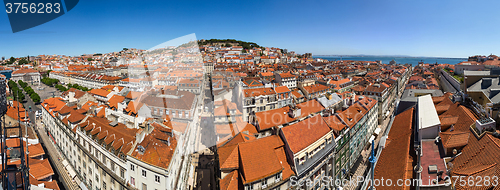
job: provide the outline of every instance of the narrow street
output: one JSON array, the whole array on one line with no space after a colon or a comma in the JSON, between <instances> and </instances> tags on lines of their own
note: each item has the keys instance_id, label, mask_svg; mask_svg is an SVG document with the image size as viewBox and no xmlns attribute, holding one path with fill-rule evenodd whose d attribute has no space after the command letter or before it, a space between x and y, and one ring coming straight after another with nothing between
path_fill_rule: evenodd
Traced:
<instances>
[{"instance_id":1,"label":"narrow street","mask_svg":"<svg viewBox=\"0 0 500 190\"><path fill-rule=\"evenodd\" d=\"M352 177L352 181L356 181L357 177L360 176L364 177L367 174L365 174L369 169L368 167L370 163L368 159L369 159L371 152L371 146L368 150L364 149L361 153L359 158L357 159L361 159L360 164L354 173ZM375 145L375 150L377 150L380 141L383 135L389 126L388 125L394 113L396 107L394 106L390 108L389 109L390 113L389 116L384 119L382 123L378 126L381 130L380 134L375 138L374 147ZM361 184L352 184L348 183L347 185L342 188L345 190L355 190L361 188ZM394 99L400 98L403 93L401 93Z\"/></svg>"},{"instance_id":2,"label":"narrow street","mask_svg":"<svg viewBox=\"0 0 500 190\"><path fill-rule=\"evenodd\" d=\"M36 128L35 126L35 131L36 131L41 143L45 147L48 152L49 158L54 164L52 165L59 175L61 181L66 189L73 190L79 190L81 189L76 182L72 180L68 172L62 163L63 158L56 149L55 145L53 143L48 136L46 131L42 124L38 121Z\"/></svg>"}]
</instances>

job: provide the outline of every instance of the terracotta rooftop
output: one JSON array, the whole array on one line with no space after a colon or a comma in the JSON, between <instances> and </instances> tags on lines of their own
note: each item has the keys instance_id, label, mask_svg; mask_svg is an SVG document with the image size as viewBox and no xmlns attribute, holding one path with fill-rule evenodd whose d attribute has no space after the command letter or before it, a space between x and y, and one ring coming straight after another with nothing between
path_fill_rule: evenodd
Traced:
<instances>
[{"instance_id":1,"label":"terracotta rooftop","mask_svg":"<svg viewBox=\"0 0 500 190\"><path fill-rule=\"evenodd\" d=\"M439 134L441 138L442 142L444 148L452 148L461 147L467 145L469 139L470 133L471 132L458 132L452 131L454 132L442 132Z\"/></svg>"},{"instance_id":2,"label":"terracotta rooftop","mask_svg":"<svg viewBox=\"0 0 500 190\"><path fill-rule=\"evenodd\" d=\"M131 155L136 158L145 162L152 165L167 169L171 161L174 152L176 148L177 144L176 138L171 133L172 129L165 127L154 122L153 126L154 128L152 132L145 137L143 141L139 145L145 148L144 153L140 153L137 148L133 151Z\"/></svg>"},{"instance_id":3,"label":"terracotta rooftop","mask_svg":"<svg viewBox=\"0 0 500 190\"><path fill-rule=\"evenodd\" d=\"M286 141L288 145L293 153L297 153L318 140L328 133L330 129L324 121L320 115L318 115L313 117L285 127L281 130Z\"/></svg>"},{"instance_id":4,"label":"terracotta rooftop","mask_svg":"<svg viewBox=\"0 0 500 190\"><path fill-rule=\"evenodd\" d=\"M271 88L258 88L254 89L247 89L243 90L243 95L246 97L251 97L262 96L276 94L276 92Z\"/></svg>"},{"instance_id":5,"label":"terracotta rooftop","mask_svg":"<svg viewBox=\"0 0 500 190\"><path fill-rule=\"evenodd\" d=\"M93 90L89 91L90 94L95 95L101 96L103 97L107 97L110 92L111 91L109 91L102 89L91 89Z\"/></svg>"},{"instance_id":6,"label":"terracotta rooftop","mask_svg":"<svg viewBox=\"0 0 500 190\"><path fill-rule=\"evenodd\" d=\"M411 140L412 132L412 124L414 107L407 110L395 116L393 123L386 142L385 147L382 151L375 168L374 178L379 179L384 178L385 180L390 179L394 181L401 179L413 179L413 162L414 158L412 153L413 151L412 147L413 145ZM393 187L383 186L377 186L376 189L410 189L410 186L397 186Z\"/></svg>"},{"instance_id":7,"label":"terracotta rooftop","mask_svg":"<svg viewBox=\"0 0 500 190\"><path fill-rule=\"evenodd\" d=\"M275 90L276 93L283 93L290 92L290 89L286 86L278 86L280 87L276 87Z\"/></svg>"}]
</instances>

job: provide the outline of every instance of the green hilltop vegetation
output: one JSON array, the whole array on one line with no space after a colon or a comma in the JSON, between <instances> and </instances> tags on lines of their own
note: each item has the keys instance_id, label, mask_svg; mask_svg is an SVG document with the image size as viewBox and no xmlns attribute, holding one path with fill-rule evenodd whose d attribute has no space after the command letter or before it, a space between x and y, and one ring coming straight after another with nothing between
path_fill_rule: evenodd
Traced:
<instances>
[{"instance_id":1,"label":"green hilltop vegetation","mask_svg":"<svg viewBox=\"0 0 500 190\"><path fill-rule=\"evenodd\" d=\"M232 39L211 39L209 40L200 40L198 41L198 45L203 45L212 44L210 45L217 44L221 44L221 45L226 47L230 47L234 45L243 47L243 49L251 49L255 47L258 48L263 48L263 46L259 46L259 45L253 42L248 42Z\"/></svg>"}]
</instances>

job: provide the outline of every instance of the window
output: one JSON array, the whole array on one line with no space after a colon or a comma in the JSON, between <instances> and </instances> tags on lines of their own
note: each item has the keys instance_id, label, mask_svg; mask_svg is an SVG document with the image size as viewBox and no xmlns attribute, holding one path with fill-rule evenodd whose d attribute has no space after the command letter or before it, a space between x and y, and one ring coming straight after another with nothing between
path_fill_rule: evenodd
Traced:
<instances>
[{"instance_id":1,"label":"window","mask_svg":"<svg viewBox=\"0 0 500 190\"><path fill-rule=\"evenodd\" d=\"M134 165L131 164L131 171L135 171L135 169Z\"/></svg>"},{"instance_id":2,"label":"window","mask_svg":"<svg viewBox=\"0 0 500 190\"><path fill-rule=\"evenodd\" d=\"M143 183L142 184L142 190L147 190L147 185Z\"/></svg>"},{"instance_id":3,"label":"window","mask_svg":"<svg viewBox=\"0 0 500 190\"><path fill-rule=\"evenodd\" d=\"M263 183L261 184L263 188L266 187L267 187L267 179L265 179L261 182Z\"/></svg>"},{"instance_id":4,"label":"window","mask_svg":"<svg viewBox=\"0 0 500 190\"><path fill-rule=\"evenodd\" d=\"M89 179L89 185L92 186L92 180Z\"/></svg>"},{"instance_id":5,"label":"window","mask_svg":"<svg viewBox=\"0 0 500 190\"><path fill-rule=\"evenodd\" d=\"M106 188L106 184L107 183L103 182L103 190L104 190L108 189Z\"/></svg>"},{"instance_id":6,"label":"window","mask_svg":"<svg viewBox=\"0 0 500 190\"><path fill-rule=\"evenodd\" d=\"M160 176L156 175L155 176L155 182L160 183Z\"/></svg>"},{"instance_id":7,"label":"window","mask_svg":"<svg viewBox=\"0 0 500 190\"><path fill-rule=\"evenodd\" d=\"M97 184L99 182L99 178L97 173L95 177Z\"/></svg>"},{"instance_id":8,"label":"window","mask_svg":"<svg viewBox=\"0 0 500 190\"><path fill-rule=\"evenodd\" d=\"M111 162L111 169L114 173L115 169L115 164L112 160Z\"/></svg>"},{"instance_id":9,"label":"window","mask_svg":"<svg viewBox=\"0 0 500 190\"><path fill-rule=\"evenodd\" d=\"M145 170L142 170L142 175L143 177L147 177L147 175L145 174L147 174Z\"/></svg>"},{"instance_id":10,"label":"window","mask_svg":"<svg viewBox=\"0 0 500 190\"><path fill-rule=\"evenodd\" d=\"M132 176L131 179L131 184L135 186L135 180Z\"/></svg>"},{"instance_id":11,"label":"window","mask_svg":"<svg viewBox=\"0 0 500 190\"><path fill-rule=\"evenodd\" d=\"M124 168L120 168L120 174L121 178L124 178L125 176L125 169Z\"/></svg>"}]
</instances>

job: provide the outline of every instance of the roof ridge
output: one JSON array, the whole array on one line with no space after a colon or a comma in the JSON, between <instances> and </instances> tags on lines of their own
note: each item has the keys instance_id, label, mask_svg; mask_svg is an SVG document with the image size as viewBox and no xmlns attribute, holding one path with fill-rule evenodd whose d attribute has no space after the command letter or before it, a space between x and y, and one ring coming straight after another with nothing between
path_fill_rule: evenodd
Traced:
<instances>
[{"instance_id":1,"label":"roof ridge","mask_svg":"<svg viewBox=\"0 0 500 190\"><path fill-rule=\"evenodd\" d=\"M489 142L490 142L492 141L487 141L482 147L477 150L479 151L477 151L470 157L468 158L470 159L465 160L463 164L457 168L463 168L465 165L466 164L468 163L482 151L486 146Z\"/></svg>"},{"instance_id":2,"label":"roof ridge","mask_svg":"<svg viewBox=\"0 0 500 190\"><path fill-rule=\"evenodd\" d=\"M474 174L476 174L491 168L497 165L497 163L494 163L484 168L477 171L471 172L473 173L457 172L453 172L460 175L465 175L470 176ZM484 165L488 165L486 164L481 164Z\"/></svg>"},{"instance_id":3,"label":"roof ridge","mask_svg":"<svg viewBox=\"0 0 500 190\"><path fill-rule=\"evenodd\" d=\"M500 148L500 144L497 143L497 142L492 139L491 135L487 135L490 140L499 148Z\"/></svg>"}]
</instances>

